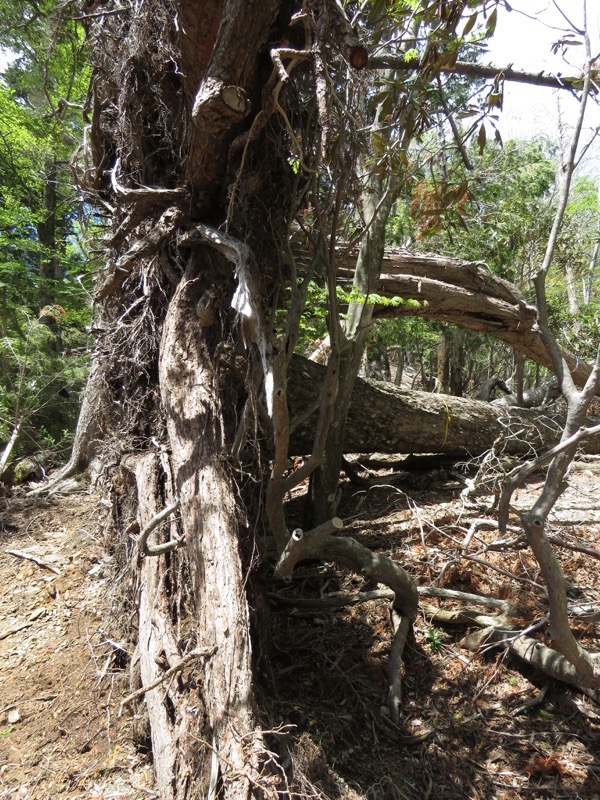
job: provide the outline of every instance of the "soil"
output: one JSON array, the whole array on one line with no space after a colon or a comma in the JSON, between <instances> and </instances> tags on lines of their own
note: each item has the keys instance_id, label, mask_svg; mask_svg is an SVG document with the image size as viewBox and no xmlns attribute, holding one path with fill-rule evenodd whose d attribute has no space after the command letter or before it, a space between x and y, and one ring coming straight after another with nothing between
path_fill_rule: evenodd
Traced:
<instances>
[{"instance_id":1,"label":"soil","mask_svg":"<svg viewBox=\"0 0 600 800\"><path fill-rule=\"evenodd\" d=\"M152 769L148 757L135 751L131 734L132 719L118 716L119 702L128 692L128 644L120 642L118 633L112 631L118 585L103 547L103 537L110 513L103 498L89 491L52 499L14 498L0 503L0 798L75 800L79 798L157 798L152 789ZM40 563L27 560L24 555L34 556Z\"/></svg>"},{"instance_id":2,"label":"soil","mask_svg":"<svg viewBox=\"0 0 600 800\"><path fill-rule=\"evenodd\" d=\"M258 692L273 732L266 737L285 768L285 778L300 796L344 800L424 800L576 798L600 800L600 706L574 688L551 681L497 647L474 653L462 645L469 628L437 626L425 612L418 617L406 653L401 726L395 727L385 712L390 625L388 604L380 599L327 612L319 601L374 589L360 576L320 562L297 567L290 584L273 584L273 565L265 561L260 572L261 589L271 594L256 636ZM132 717L126 712L119 718L119 704L129 691L128 670L132 644L120 639L117 609L126 577L118 574L104 547L111 506L92 490L46 500L15 497L0 502L0 798L155 798L150 757L135 748ZM340 514L349 533L373 549L392 555L423 585L434 585L506 599L519 605L523 629L546 614L545 594L531 584L540 582L538 567L519 540L516 515L500 550L492 513L464 501L461 483L442 470L419 481L366 488L346 483ZM590 458L573 465L567 489L551 517L550 532L575 548L556 547L574 600L600 608L599 559L576 549L582 544L600 550L600 461ZM590 651L600 652L598 622L574 621L575 633ZM514 497L515 508L526 508L543 485L538 477ZM475 521L475 531L465 557L458 555ZM423 597L423 603L450 608L458 605ZM290 517L300 513L300 497L290 502ZM550 644L543 623L535 634ZM312 608L301 607L300 599L318 600ZM36 557L41 563L25 560L23 554Z\"/></svg>"}]
</instances>

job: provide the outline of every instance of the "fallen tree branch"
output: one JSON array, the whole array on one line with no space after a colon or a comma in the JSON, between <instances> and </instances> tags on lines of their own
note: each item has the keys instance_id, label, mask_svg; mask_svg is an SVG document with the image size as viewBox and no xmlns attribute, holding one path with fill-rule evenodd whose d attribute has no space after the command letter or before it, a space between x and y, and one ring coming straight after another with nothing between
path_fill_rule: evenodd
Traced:
<instances>
[{"instance_id":1,"label":"fallen tree branch","mask_svg":"<svg viewBox=\"0 0 600 800\"><path fill-rule=\"evenodd\" d=\"M556 535L547 535L547 540L560 547L576 552L580 552L600 560L600 549L587 545L570 543L561 537Z\"/></svg>"},{"instance_id":2,"label":"fallen tree branch","mask_svg":"<svg viewBox=\"0 0 600 800\"><path fill-rule=\"evenodd\" d=\"M419 302L418 306L408 303L376 308L373 317L419 316L426 319L449 322L475 331L486 333L505 342L535 362L552 369L552 358L536 326L537 311L513 284L494 275L484 262L474 262L431 254L410 253L398 248L386 247L381 267L381 274L373 292L389 298L398 297ZM340 247L337 255L341 279L348 283L352 282L357 256L356 248ZM564 349L560 349L576 384L583 385L591 371L591 365Z\"/></svg>"},{"instance_id":3,"label":"fallen tree branch","mask_svg":"<svg viewBox=\"0 0 600 800\"><path fill-rule=\"evenodd\" d=\"M507 626L504 615L496 615L490 616L471 609L450 610L428 605L422 605L421 609L429 620L441 624L468 625L476 625L482 628L495 627L503 630L512 626Z\"/></svg>"},{"instance_id":4,"label":"fallen tree branch","mask_svg":"<svg viewBox=\"0 0 600 800\"><path fill-rule=\"evenodd\" d=\"M61 574L60 570L44 561L36 556L20 550L7 549L5 552L15 557L31 561L37 565L52 572L57 575Z\"/></svg>"},{"instance_id":5,"label":"fallen tree branch","mask_svg":"<svg viewBox=\"0 0 600 800\"><path fill-rule=\"evenodd\" d=\"M544 674L573 686L595 700L595 702L600 703L600 690L582 685L581 678L576 669L567 658L555 650L526 635L516 635L512 632L501 628L488 627L465 638L462 643L465 648L472 651L478 651L482 646L497 645L504 645L514 654L526 662L541 670Z\"/></svg>"},{"instance_id":6,"label":"fallen tree branch","mask_svg":"<svg viewBox=\"0 0 600 800\"><path fill-rule=\"evenodd\" d=\"M345 596L332 596L320 598L307 598L291 597L278 593L268 593L269 598L280 604L313 611L324 610L333 610L370 601L384 599L391 600L395 597L393 590L373 590L366 592L360 592ZM418 596L433 597L471 603L491 608L497 608L504 614L511 616L519 616L519 609L508 601L440 587L421 586L417 588Z\"/></svg>"}]
</instances>

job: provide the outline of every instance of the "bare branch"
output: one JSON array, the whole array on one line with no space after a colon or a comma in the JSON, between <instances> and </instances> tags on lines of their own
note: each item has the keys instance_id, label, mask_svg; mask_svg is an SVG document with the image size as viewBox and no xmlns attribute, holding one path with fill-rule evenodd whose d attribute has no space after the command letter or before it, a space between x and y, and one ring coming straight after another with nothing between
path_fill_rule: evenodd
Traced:
<instances>
[{"instance_id":1,"label":"bare branch","mask_svg":"<svg viewBox=\"0 0 600 800\"><path fill-rule=\"evenodd\" d=\"M171 505L167 507L154 516L145 526L137 539L137 543L140 551L147 556L156 556L161 555L176 549L182 545L182 541L177 539L158 545L152 545L148 543L148 539L153 530L179 508L179 499Z\"/></svg>"},{"instance_id":2,"label":"bare branch","mask_svg":"<svg viewBox=\"0 0 600 800\"><path fill-rule=\"evenodd\" d=\"M463 62L457 62L453 65L443 65L439 67L439 72L462 75L466 77L485 78L528 84L534 86L568 90L573 92L582 88L582 75L572 76L548 75L543 72L535 73L516 70L511 67L488 66ZM422 59L416 58L405 60L403 56L384 55L370 58L367 65L368 69L379 70L391 69L406 71L417 71L423 68Z\"/></svg>"},{"instance_id":3,"label":"bare branch","mask_svg":"<svg viewBox=\"0 0 600 800\"><path fill-rule=\"evenodd\" d=\"M120 718L125 707L134 701L142 697L148 692L162 684L166 680L184 669L186 665L199 658L207 659L213 656L216 651L217 647L208 647L194 650L183 656L180 662L167 670L164 674L150 684L143 686L123 699L120 705L118 715Z\"/></svg>"}]
</instances>

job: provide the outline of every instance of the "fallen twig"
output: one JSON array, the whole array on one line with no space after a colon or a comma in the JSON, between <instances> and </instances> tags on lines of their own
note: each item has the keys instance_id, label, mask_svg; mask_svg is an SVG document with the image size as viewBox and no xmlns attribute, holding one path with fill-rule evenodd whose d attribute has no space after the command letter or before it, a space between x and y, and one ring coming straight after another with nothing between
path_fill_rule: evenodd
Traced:
<instances>
[{"instance_id":1,"label":"fallen twig","mask_svg":"<svg viewBox=\"0 0 600 800\"><path fill-rule=\"evenodd\" d=\"M25 552L17 550L7 549L5 552L15 557L23 559L28 560L43 568L47 569L55 574L60 575L60 570L45 562L36 556Z\"/></svg>"},{"instance_id":2,"label":"fallen twig","mask_svg":"<svg viewBox=\"0 0 600 800\"><path fill-rule=\"evenodd\" d=\"M516 716L526 712L542 704L547 694L550 687L550 682L547 682L534 697L530 699L513 710L512 715Z\"/></svg>"},{"instance_id":3,"label":"fallen twig","mask_svg":"<svg viewBox=\"0 0 600 800\"><path fill-rule=\"evenodd\" d=\"M463 639L462 644L467 649L473 651L479 650L483 646L503 645L524 661L541 670L544 674L573 686L593 699L596 703L600 702L600 690L596 687L587 687L582 684L581 677L574 666L561 653L522 633L494 627L489 627L471 634Z\"/></svg>"},{"instance_id":4,"label":"fallen twig","mask_svg":"<svg viewBox=\"0 0 600 800\"><path fill-rule=\"evenodd\" d=\"M600 550L589 545L578 544L574 544L566 541L561 537L557 535L547 535L547 539L560 547L576 552L580 552L591 556L600 560Z\"/></svg>"},{"instance_id":5,"label":"fallen twig","mask_svg":"<svg viewBox=\"0 0 600 800\"><path fill-rule=\"evenodd\" d=\"M466 625L476 625L482 628L492 627L506 629L507 625L504 615L492 616L486 614L482 614L472 609L450 610L444 609L434 606L422 605L420 609L424 612L428 619L434 622L443 624Z\"/></svg>"},{"instance_id":6,"label":"fallen twig","mask_svg":"<svg viewBox=\"0 0 600 800\"><path fill-rule=\"evenodd\" d=\"M32 626L33 622L27 622L16 627L0 632L0 641L22 630Z\"/></svg>"},{"instance_id":7,"label":"fallen twig","mask_svg":"<svg viewBox=\"0 0 600 800\"><path fill-rule=\"evenodd\" d=\"M350 595L331 596L319 598L308 598L290 597L283 594L269 593L267 597L282 605L291 606L309 611L330 610L359 604L367 601L386 599L391 600L395 596L393 590L387 589L381 589L364 592L360 592ZM432 597L468 602L490 608L496 608L505 614L512 616L519 616L519 610L509 601L444 588L428 586L421 586L417 588L419 596Z\"/></svg>"}]
</instances>

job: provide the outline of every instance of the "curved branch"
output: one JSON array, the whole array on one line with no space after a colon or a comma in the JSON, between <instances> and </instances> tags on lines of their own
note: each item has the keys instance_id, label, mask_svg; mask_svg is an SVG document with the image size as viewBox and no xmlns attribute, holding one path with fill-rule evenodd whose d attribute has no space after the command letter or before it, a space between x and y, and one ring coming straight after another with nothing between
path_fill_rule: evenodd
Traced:
<instances>
[{"instance_id":1,"label":"curved branch","mask_svg":"<svg viewBox=\"0 0 600 800\"><path fill-rule=\"evenodd\" d=\"M335 529L340 530L344 525L339 518L335 517L329 521L306 533L299 529L294 531L277 565L275 574L279 577L289 577L295 564L307 558L319 558L335 561L351 568L375 582L387 585L393 591L392 610L392 623L394 632L389 665L389 687L388 696L391 720L398 725L401 699L401 662L411 622L416 618L418 607L418 594L416 584L405 569L388 557L375 553L352 538L330 536L330 532Z\"/></svg>"},{"instance_id":2,"label":"curved branch","mask_svg":"<svg viewBox=\"0 0 600 800\"><path fill-rule=\"evenodd\" d=\"M179 508L179 500L176 500L173 504L167 507L154 516L145 526L137 539L137 543L140 551L147 556L156 556L161 555L176 549L182 545L182 541L177 539L158 545L152 545L148 543L148 539L153 530Z\"/></svg>"}]
</instances>

